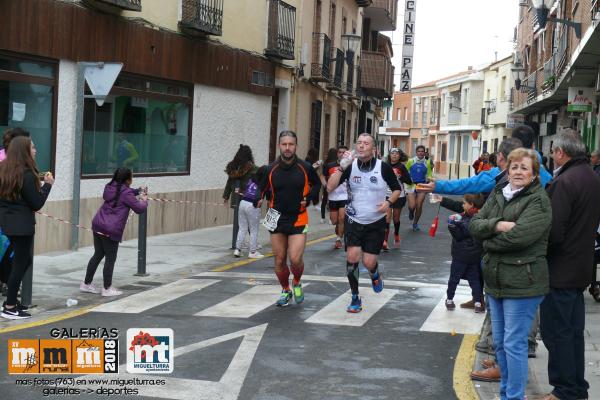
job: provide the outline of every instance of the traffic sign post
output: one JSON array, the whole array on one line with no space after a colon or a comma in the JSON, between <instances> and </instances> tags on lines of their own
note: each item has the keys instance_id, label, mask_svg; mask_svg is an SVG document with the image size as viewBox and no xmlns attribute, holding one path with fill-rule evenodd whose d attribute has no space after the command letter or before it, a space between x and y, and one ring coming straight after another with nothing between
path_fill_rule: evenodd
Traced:
<instances>
[{"instance_id":1,"label":"traffic sign post","mask_svg":"<svg viewBox=\"0 0 600 400\"><path fill-rule=\"evenodd\" d=\"M74 224L71 231L71 250L77 250L79 243L79 233L76 225L79 224L80 200L81 161L83 128L84 98L94 98L98 106L102 106L122 68L123 63L85 62L79 62L78 66L76 112L76 125L74 143L73 187L72 196L72 211L71 220ZM86 81L93 95L84 95L85 86Z\"/></svg>"}]
</instances>

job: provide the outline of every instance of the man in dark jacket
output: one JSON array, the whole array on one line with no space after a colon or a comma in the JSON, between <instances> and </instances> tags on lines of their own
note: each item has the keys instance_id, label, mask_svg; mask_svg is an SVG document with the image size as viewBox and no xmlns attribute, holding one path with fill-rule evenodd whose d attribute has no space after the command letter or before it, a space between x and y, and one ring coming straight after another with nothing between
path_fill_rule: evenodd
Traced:
<instances>
[{"instance_id":1,"label":"man in dark jacket","mask_svg":"<svg viewBox=\"0 0 600 400\"><path fill-rule=\"evenodd\" d=\"M592 282L595 237L600 218L600 208L597 203L600 196L600 178L592 171L585 156L585 147L579 135L574 130L557 134L553 141L553 157L555 165L554 178L546 190L551 198L552 214L552 225L549 238L548 257L550 284L550 291L540 306L541 316L541 332L544 343L549 352L548 368L549 382L554 388L552 392L544 397L544 400L556 400L587 399L589 385L585 378L584 340L585 314L583 292Z\"/></svg>"},{"instance_id":2,"label":"man in dark jacket","mask_svg":"<svg viewBox=\"0 0 600 400\"><path fill-rule=\"evenodd\" d=\"M600 175L600 150L596 150L591 153L591 164L594 171L599 177Z\"/></svg>"}]
</instances>

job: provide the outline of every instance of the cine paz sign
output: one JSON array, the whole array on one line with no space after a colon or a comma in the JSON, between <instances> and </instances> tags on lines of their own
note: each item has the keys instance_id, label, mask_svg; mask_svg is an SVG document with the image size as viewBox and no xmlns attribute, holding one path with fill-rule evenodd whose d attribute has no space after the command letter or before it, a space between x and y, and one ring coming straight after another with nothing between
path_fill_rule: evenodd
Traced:
<instances>
[{"instance_id":1,"label":"cine paz sign","mask_svg":"<svg viewBox=\"0 0 600 400\"><path fill-rule=\"evenodd\" d=\"M407 92L411 90L412 74L413 62L415 29L416 13L416 0L406 0L405 4L404 23L404 30L403 41L402 56L401 79L401 92Z\"/></svg>"}]
</instances>

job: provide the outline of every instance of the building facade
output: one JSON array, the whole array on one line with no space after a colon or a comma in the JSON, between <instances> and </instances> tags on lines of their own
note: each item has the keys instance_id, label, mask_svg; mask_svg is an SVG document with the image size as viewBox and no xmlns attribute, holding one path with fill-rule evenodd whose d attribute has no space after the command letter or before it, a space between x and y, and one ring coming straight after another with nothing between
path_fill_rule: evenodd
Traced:
<instances>
[{"instance_id":1,"label":"building facade","mask_svg":"<svg viewBox=\"0 0 600 400\"><path fill-rule=\"evenodd\" d=\"M148 213L148 231L149 235L175 232L231 223L232 210L222 205L221 195L226 178L224 168L242 142L252 147L257 165L268 162L275 132L289 125L290 91L296 56L296 8L301 1L269 0L256 5L210 0L182 0L175 2L152 0L97 0L75 1L33 0L8 0L2 2L0 21L0 87L4 101L0 113L0 129L19 126L30 131L38 151L37 163L41 171L54 171L56 182L44 211L59 218L71 219L75 179L80 183L80 222L88 226L101 201L103 188L118 165L134 169L135 185L147 185L153 197L192 201L196 204L152 203ZM78 65L79 61L96 62L120 62L124 67L101 107L91 99L85 99L81 112L83 129L82 146L76 150L77 90ZM44 239L35 241L37 253L69 248L71 227L38 216L38 231ZM136 237L136 217L128 223L125 238ZM92 238L90 234L81 232L79 245L89 245ZM77 163L81 168L80 176L72 176Z\"/></svg>"},{"instance_id":2,"label":"building facade","mask_svg":"<svg viewBox=\"0 0 600 400\"><path fill-rule=\"evenodd\" d=\"M598 91L600 91L600 56L597 50L600 46L600 3L596 0L556 0L549 11L549 17L569 20L579 26L573 27L558 22L548 21L544 27L540 26L538 15L530 1L522 0L519 5L519 19L516 31L517 44L514 56L514 66L513 79L520 85L512 92L513 115L514 120L522 120L533 127L538 137L537 146L545 154L550 155L553 135L565 128L572 128L578 131L590 151L600 148L600 136L598 132Z\"/></svg>"}]
</instances>

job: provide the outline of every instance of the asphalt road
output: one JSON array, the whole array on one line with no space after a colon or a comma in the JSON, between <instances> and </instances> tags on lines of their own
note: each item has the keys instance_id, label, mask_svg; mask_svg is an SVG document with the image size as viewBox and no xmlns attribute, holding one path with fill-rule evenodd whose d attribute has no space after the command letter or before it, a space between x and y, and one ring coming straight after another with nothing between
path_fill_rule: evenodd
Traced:
<instances>
[{"instance_id":1,"label":"asphalt road","mask_svg":"<svg viewBox=\"0 0 600 400\"><path fill-rule=\"evenodd\" d=\"M351 315L344 311L349 300L348 285L345 279L345 256L343 250L334 250L332 239L313 244L305 251L305 303L284 308L274 307L278 289L272 269L273 258L268 258L216 273L208 271L164 286L149 286L138 294L109 303L101 308L71 319L0 335L3 344L10 339L48 339L53 328L118 328L120 374L90 375L8 375L5 367L0 372L0 391L3 399L38 399L44 397L44 387L48 398L106 398L109 388L113 398L231 399L264 400L305 399L455 399L452 380L454 364L463 336L441 326L439 333L421 329L444 297L444 287L449 271L450 238L443 222L435 238L428 237L427 230L437 208L427 205L420 232L412 233L405 209L402 218L402 247L381 255L380 264L384 267L386 286L384 292L375 297L366 274L361 274L361 292L365 297L363 314ZM126 372L127 346L126 333L129 328L171 328L173 333L174 372L170 374L131 374ZM35 378L53 379L57 377L75 379L51 385L37 384ZM7 360L8 345L1 345L0 359ZM155 380L151 382L126 382L133 378ZM448 212L442 210L440 220L445 222Z\"/></svg>"}]
</instances>

